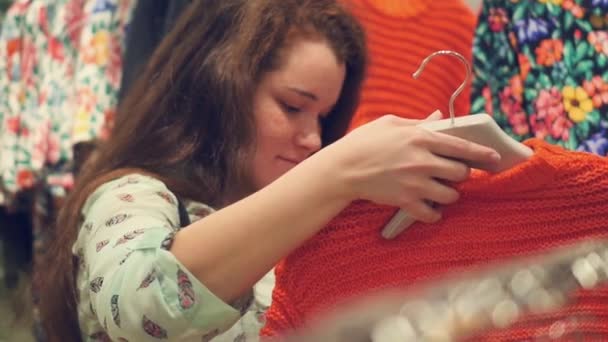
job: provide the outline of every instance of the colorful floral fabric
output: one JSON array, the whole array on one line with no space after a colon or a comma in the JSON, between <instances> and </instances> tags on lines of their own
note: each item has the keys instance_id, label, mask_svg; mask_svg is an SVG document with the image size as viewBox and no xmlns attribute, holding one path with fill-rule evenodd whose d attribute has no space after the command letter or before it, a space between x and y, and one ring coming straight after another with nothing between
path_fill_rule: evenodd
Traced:
<instances>
[{"instance_id":1,"label":"colorful floral fabric","mask_svg":"<svg viewBox=\"0 0 608 342\"><path fill-rule=\"evenodd\" d=\"M83 27L80 37L80 50L77 56L74 97L75 115L73 130L73 142L89 141L98 138L106 139L113 121L122 72L122 55L126 34L126 30L131 18L135 2L134 0L97 0L93 1L86 1L84 12L88 19L88 23Z\"/></svg>"},{"instance_id":2,"label":"colorful floral fabric","mask_svg":"<svg viewBox=\"0 0 608 342\"><path fill-rule=\"evenodd\" d=\"M473 49L475 78L473 82L472 103L472 113L491 113L503 130L518 140L536 137L572 150L587 151L604 156L608 155L608 0L488 0L483 3L477 26Z\"/></svg>"},{"instance_id":3,"label":"colorful floral fabric","mask_svg":"<svg viewBox=\"0 0 608 342\"><path fill-rule=\"evenodd\" d=\"M53 186L69 188L72 182L70 174L65 172L71 159L73 143L107 136L108 127L111 123L121 76L121 54L126 29L135 0L17 0L9 10L4 20L0 37L0 138L0 178L4 193L9 198L22 190L31 188L41 180Z\"/></svg>"},{"instance_id":4,"label":"colorful floral fabric","mask_svg":"<svg viewBox=\"0 0 608 342\"><path fill-rule=\"evenodd\" d=\"M4 179L16 179L16 172L14 172L18 151L14 147L18 145L19 135L21 130L20 117L26 94L23 88L34 83L32 79L34 74L31 70L31 48L33 44L31 37L26 35L26 15L31 4L31 0L17 0L8 11L3 22L0 38L0 88L0 168L3 189L11 188L15 182L5 184ZM28 130L24 128L24 134L28 135ZM30 185L28 180L23 181ZM14 171L8 171L11 167Z\"/></svg>"},{"instance_id":5,"label":"colorful floral fabric","mask_svg":"<svg viewBox=\"0 0 608 342\"><path fill-rule=\"evenodd\" d=\"M256 295L255 302L249 294L230 306L218 298L194 277L168 250L175 234L181 227L177 199L162 182L150 177L134 174L130 174L104 184L89 197L82 210L83 219L78 238L72 249L80 261L78 274L79 310L80 325L85 341L155 341L161 339L176 341L203 341L234 342L257 341L265 311L269 303L262 305L265 297L269 298L273 284L264 288L265 293ZM200 219L214 211L201 203L186 202L187 211L192 221Z\"/></svg>"}]
</instances>

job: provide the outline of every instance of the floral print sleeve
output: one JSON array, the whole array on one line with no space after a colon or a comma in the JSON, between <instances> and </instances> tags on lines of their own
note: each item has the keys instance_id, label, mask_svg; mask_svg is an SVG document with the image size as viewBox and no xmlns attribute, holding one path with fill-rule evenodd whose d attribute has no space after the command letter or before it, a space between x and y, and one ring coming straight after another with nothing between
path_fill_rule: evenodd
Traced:
<instances>
[{"instance_id":1,"label":"floral print sleeve","mask_svg":"<svg viewBox=\"0 0 608 342\"><path fill-rule=\"evenodd\" d=\"M102 341L154 341L159 340L184 341L205 341L226 330L239 319L243 311L225 303L207 289L163 246L169 246L174 233L180 228L177 198L159 181L142 175L130 175L105 184L92 194L83 208L83 221L77 242L73 246L73 253L79 257L80 265L78 273L79 307L80 324L85 340Z\"/></svg>"},{"instance_id":2,"label":"floral print sleeve","mask_svg":"<svg viewBox=\"0 0 608 342\"><path fill-rule=\"evenodd\" d=\"M536 137L572 150L586 151L604 156L608 155L608 0L537 0L523 1L501 0L485 0L480 13L473 48L475 77L472 94L472 113L491 113L502 129L518 140Z\"/></svg>"}]
</instances>

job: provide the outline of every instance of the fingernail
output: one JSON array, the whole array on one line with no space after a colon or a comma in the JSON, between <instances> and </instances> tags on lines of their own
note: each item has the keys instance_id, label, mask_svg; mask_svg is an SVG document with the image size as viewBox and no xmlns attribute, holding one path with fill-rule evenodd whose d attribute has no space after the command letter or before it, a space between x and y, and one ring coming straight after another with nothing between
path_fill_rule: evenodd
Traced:
<instances>
[{"instance_id":1,"label":"fingernail","mask_svg":"<svg viewBox=\"0 0 608 342\"><path fill-rule=\"evenodd\" d=\"M442 113L440 111L436 110L427 117L426 120L434 120L441 119L442 117Z\"/></svg>"},{"instance_id":2,"label":"fingernail","mask_svg":"<svg viewBox=\"0 0 608 342\"><path fill-rule=\"evenodd\" d=\"M492 152L491 155L491 159L492 157L493 161L497 162L501 160L501 155L496 152Z\"/></svg>"}]
</instances>

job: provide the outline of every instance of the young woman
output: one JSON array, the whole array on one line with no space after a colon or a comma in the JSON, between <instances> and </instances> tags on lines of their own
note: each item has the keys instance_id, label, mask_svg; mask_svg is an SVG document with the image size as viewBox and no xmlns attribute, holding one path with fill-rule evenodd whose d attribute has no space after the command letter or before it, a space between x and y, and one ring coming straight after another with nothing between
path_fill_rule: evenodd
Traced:
<instances>
[{"instance_id":1,"label":"young woman","mask_svg":"<svg viewBox=\"0 0 608 342\"><path fill-rule=\"evenodd\" d=\"M421 130L411 121L389 115L366 125L341 138L355 109L366 63L366 51L361 27L339 4L330 0L226 0L194 2L159 47L125 102L112 137L88 163L60 216L41 300L41 312L51 341L99 340L140 341L167 338L172 341L207 340L232 326L251 298L250 289L275 263L308 239L353 200L361 198L402 207L421 221L435 221L441 215L426 202L452 203L459 195L443 181L461 181L468 176L468 167L461 160L491 161L499 158L495 151L454 138ZM184 206L191 207L194 218L190 224Z\"/></svg>"}]
</instances>

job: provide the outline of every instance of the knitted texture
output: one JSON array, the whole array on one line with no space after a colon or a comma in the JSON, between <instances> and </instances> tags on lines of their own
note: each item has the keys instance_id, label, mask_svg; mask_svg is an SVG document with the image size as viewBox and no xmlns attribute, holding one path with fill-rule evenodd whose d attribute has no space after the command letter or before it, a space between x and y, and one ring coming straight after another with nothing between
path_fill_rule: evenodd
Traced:
<instances>
[{"instance_id":1,"label":"knitted texture","mask_svg":"<svg viewBox=\"0 0 608 342\"><path fill-rule=\"evenodd\" d=\"M469 180L458 185L461 197L456 204L444 208L442 221L433 224L416 223L395 239L388 241L380 237L380 230L398 209L365 201L355 201L327 225L323 230L280 263L276 269L276 285L271 306L266 316L267 322L262 332L263 336L280 335L318 317L321 311L333 308L341 301L384 288L400 287L405 288L415 282L517 256L533 254L583 238L608 236L608 159L585 153L573 152L534 139L524 142L536 152L529 160L507 171L493 175L475 169ZM608 334L608 289L589 292L579 292L574 304L561 311L543 316L546 320L515 324L511 329L487 333L486 340L520 340L546 334L551 324L560 319L572 322L572 317L578 318L576 325L566 325L580 332Z\"/></svg>"},{"instance_id":2,"label":"knitted texture","mask_svg":"<svg viewBox=\"0 0 608 342\"><path fill-rule=\"evenodd\" d=\"M468 61L472 59L472 43L476 19L470 8L460 0L342 0L362 24L366 33L369 51L370 61L367 78L363 87L360 105L351 124L352 129L386 114L394 114L406 118L423 119L435 110L441 110L445 115L449 115L448 104L452 94L465 79L464 67L457 59L447 56L436 56L426 67L418 80L412 77L422 60L435 51L448 49L461 53ZM455 115L469 114L469 101L470 87L468 86L455 102Z\"/></svg>"}]
</instances>

